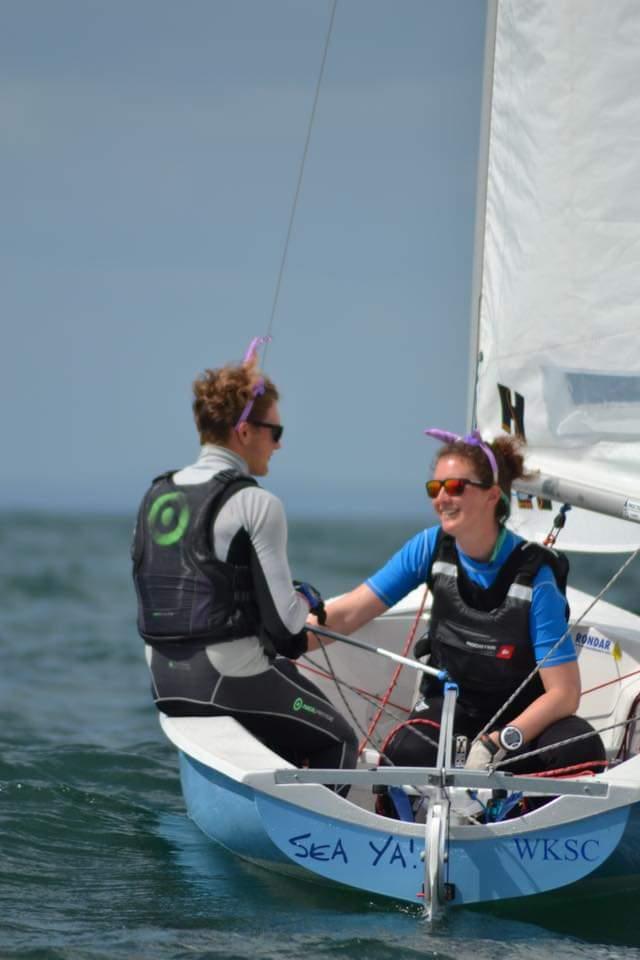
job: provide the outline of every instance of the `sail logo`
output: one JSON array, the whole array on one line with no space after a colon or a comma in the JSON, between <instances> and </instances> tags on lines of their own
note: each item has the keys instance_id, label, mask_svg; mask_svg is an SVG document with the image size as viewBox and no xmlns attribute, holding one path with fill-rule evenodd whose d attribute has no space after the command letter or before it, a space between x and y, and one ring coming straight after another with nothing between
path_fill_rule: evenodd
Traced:
<instances>
[{"instance_id":1,"label":"sail logo","mask_svg":"<svg viewBox=\"0 0 640 960\"><path fill-rule=\"evenodd\" d=\"M620 653L617 643L611 639L596 631L591 628L584 632L576 631L573 638L577 647L590 649L613 656L615 659L619 659Z\"/></svg>"},{"instance_id":2,"label":"sail logo","mask_svg":"<svg viewBox=\"0 0 640 960\"><path fill-rule=\"evenodd\" d=\"M515 435L524 442L526 439L524 425L524 397L520 394L516 392L512 393L509 388L501 384L497 384L500 400L502 415L502 427L505 433L512 433L512 423Z\"/></svg>"},{"instance_id":3,"label":"sail logo","mask_svg":"<svg viewBox=\"0 0 640 960\"><path fill-rule=\"evenodd\" d=\"M575 862L579 860L594 862L600 858L599 849L600 841L594 838L589 838L585 840L570 837L563 839L538 838L533 839L525 838L514 838L513 842L521 862L531 861L558 862Z\"/></svg>"}]
</instances>

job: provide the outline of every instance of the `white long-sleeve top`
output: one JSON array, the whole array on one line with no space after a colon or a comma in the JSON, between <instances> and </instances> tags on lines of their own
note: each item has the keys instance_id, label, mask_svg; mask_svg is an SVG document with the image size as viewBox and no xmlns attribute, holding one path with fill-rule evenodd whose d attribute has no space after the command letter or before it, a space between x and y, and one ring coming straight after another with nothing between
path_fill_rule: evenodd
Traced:
<instances>
[{"instance_id":1,"label":"white long-sleeve top","mask_svg":"<svg viewBox=\"0 0 640 960\"><path fill-rule=\"evenodd\" d=\"M287 554L287 524L283 506L279 499L262 487L250 486L238 491L223 505L214 521L212 534L215 556L222 561L227 561L237 537L248 537L252 554L252 568L256 598L262 622L272 637L292 635L301 632L309 612L308 602L293 589ZM222 675L243 677L265 671L269 666L269 661L257 636L249 636L231 641L209 645L206 649L207 655L214 668ZM178 486L205 483L221 471L233 469L250 476L245 460L227 448L205 443L197 461L174 474L173 480Z\"/></svg>"}]
</instances>

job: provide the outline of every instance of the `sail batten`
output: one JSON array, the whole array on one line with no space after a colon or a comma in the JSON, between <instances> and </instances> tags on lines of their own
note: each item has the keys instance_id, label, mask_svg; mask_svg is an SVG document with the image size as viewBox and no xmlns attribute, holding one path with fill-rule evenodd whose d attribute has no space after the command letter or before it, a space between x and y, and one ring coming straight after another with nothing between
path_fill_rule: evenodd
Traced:
<instances>
[{"instance_id":1,"label":"sail batten","mask_svg":"<svg viewBox=\"0 0 640 960\"><path fill-rule=\"evenodd\" d=\"M608 491L607 498L589 497L589 508L607 514L598 531L611 549L632 550L639 533L635 525L607 518L625 516L621 504L640 495L640 191L640 3L630 0L501 0L497 6L487 168L486 206L484 222L475 409L477 425L489 437L505 430L525 437L528 467L562 480L562 489ZM573 520L574 529L585 528L584 549L594 549L594 519L578 519ZM525 533L541 521L526 503L524 518L516 519ZM608 494L622 500L611 507Z\"/></svg>"}]
</instances>

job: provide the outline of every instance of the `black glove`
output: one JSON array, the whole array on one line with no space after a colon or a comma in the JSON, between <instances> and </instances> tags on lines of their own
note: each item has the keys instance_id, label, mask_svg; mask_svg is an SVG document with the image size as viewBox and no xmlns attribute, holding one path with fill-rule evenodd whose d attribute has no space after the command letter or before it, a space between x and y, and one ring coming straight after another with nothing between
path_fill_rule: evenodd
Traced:
<instances>
[{"instance_id":1,"label":"black glove","mask_svg":"<svg viewBox=\"0 0 640 960\"><path fill-rule=\"evenodd\" d=\"M326 613L323 600L319 592L310 583L293 580L294 589L306 599L309 605L310 612L316 616L320 625L326 624Z\"/></svg>"},{"instance_id":2,"label":"black glove","mask_svg":"<svg viewBox=\"0 0 640 960\"><path fill-rule=\"evenodd\" d=\"M308 646L308 640L305 628L298 634L287 633L276 638L269 633L263 626L260 630L260 638L266 654L271 662L276 656L280 656L290 659L296 659L303 654L307 652Z\"/></svg>"},{"instance_id":3,"label":"black glove","mask_svg":"<svg viewBox=\"0 0 640 960\"><path fill-rule=\"evenodd\" d=\"M418 659L430 653L431 649L430 633L428 629L417 641L414 648L414 657Z\"/></svg>"}]
</instances>

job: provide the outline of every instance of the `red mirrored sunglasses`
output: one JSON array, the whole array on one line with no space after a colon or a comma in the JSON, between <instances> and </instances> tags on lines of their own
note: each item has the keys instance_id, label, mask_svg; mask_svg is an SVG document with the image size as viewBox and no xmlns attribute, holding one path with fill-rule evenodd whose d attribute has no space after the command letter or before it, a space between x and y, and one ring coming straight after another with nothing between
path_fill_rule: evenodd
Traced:
<instances>
[{"instance_id":1,"label":"red mirrored sunglasses","mask_svg":"<svg viewBox=\"0 0 640 960\"><path fill-rule=\"evenodd\" d=\"M443 487L447 495L457 497L462 496L467 485L478 487L482 489L489 489L491 485L466 478L447 478L443 480L432 479L426 482L425 487L428 495L431 499L435 499L438 495Z\"/></svg>"}]
</instances>

